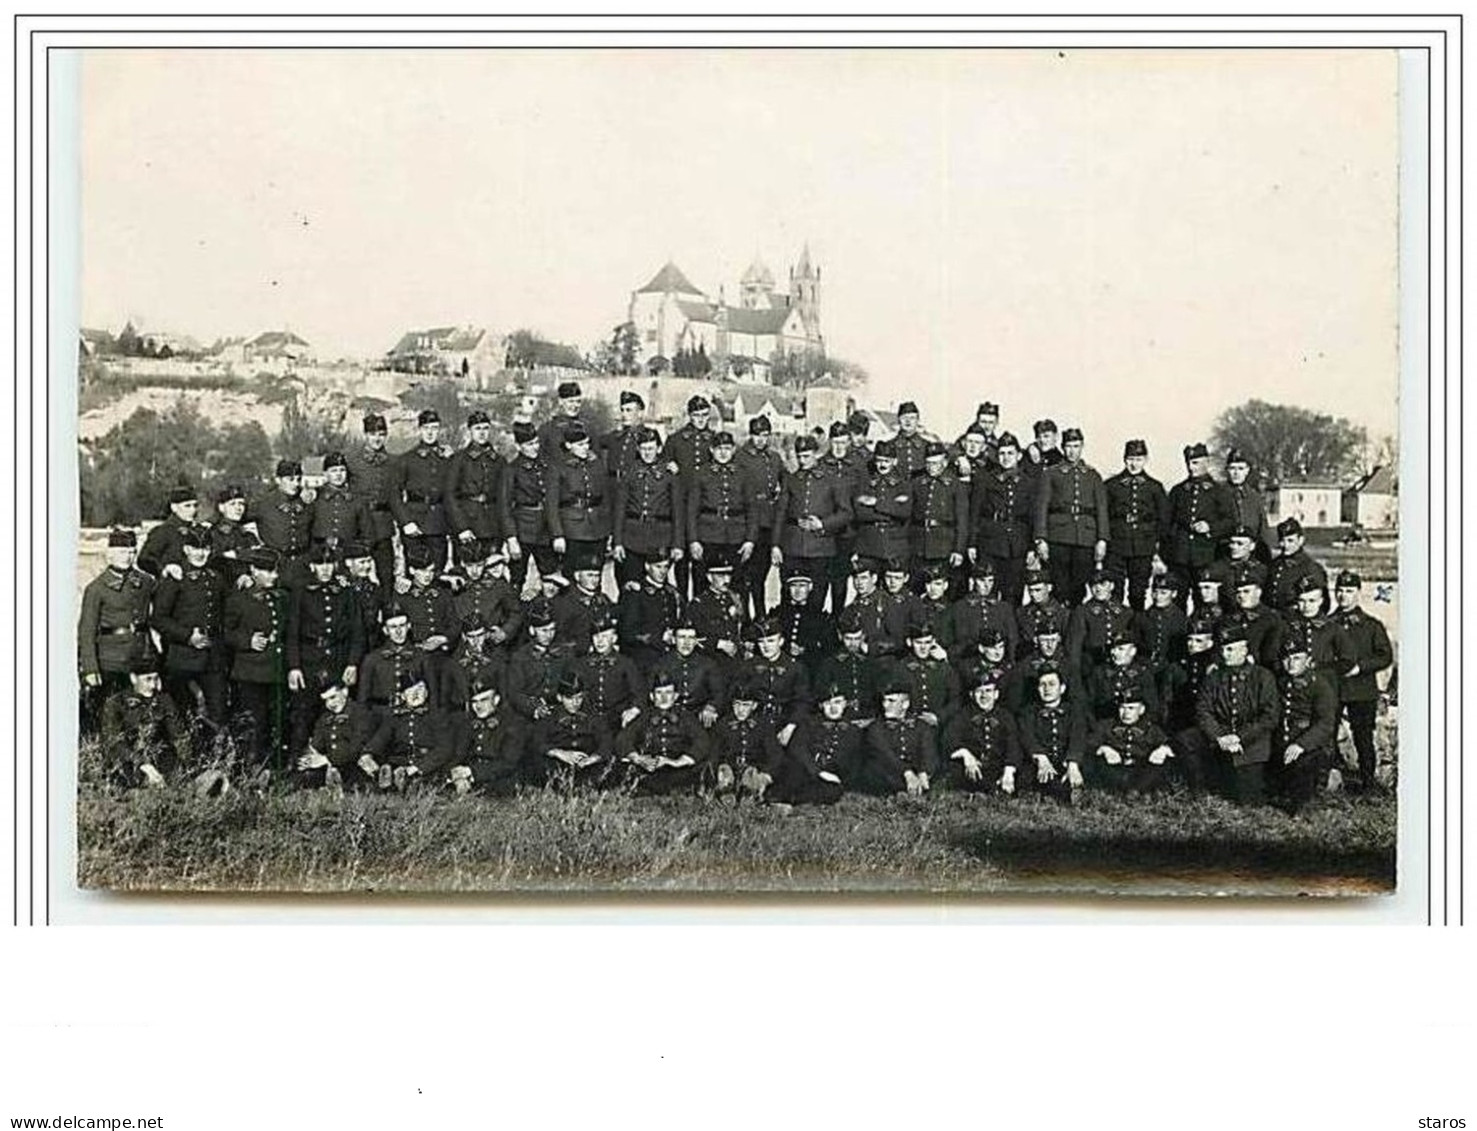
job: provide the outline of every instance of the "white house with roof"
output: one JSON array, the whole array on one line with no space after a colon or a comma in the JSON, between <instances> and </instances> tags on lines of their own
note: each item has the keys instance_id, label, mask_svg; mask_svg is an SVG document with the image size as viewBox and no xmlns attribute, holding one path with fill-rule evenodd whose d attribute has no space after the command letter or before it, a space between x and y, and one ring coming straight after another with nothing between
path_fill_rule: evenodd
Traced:
<instances>
[{"instance_id":1,"label":"white house with roof","mask_svg":"<svg viewBox=\"0 0 1477 1131\"><path fill-rule=\"evenodd\" d=\"M1345 522L1356 523L1366 531L1393 530L1398 526L1399 514L1397 486L1394 466L1377 467L1344 494L1343 517Z\"/></svg>"},{"instance_id":2,"label":"white house with roof","mask_svg":"<svg viewBox=\"0 0 1477 1131\"><path fill-rule=\"evenodd\" d=\"M1333 527L1341 524L1343 488L1340 484L1324 481L1293 479L1280 484L1271 502L1270 517L1278 521L1295 517L1302 525L1310 527Z\"/></svg>"},{"instance_id":3,"label":"white house with roof","mask_svg":"<svg viewBox=\"0 0 1477 1131\"><path fill-rule=\"evenodd\" d=\"M505 337L484 328L471 326L445 326L421 330L410 330L403 334L386 356L387 367L403 372L422 374L440 374L465 377L484 382L503 367L507 345Z\"/></svg>"}]
</instances>

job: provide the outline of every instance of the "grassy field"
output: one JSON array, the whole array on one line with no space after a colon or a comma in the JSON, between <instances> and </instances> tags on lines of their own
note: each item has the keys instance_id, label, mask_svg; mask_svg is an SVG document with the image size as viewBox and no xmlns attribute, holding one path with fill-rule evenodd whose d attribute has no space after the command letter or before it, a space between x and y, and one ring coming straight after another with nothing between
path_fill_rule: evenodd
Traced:
<instances>
[{"instance_id":1,"label":"grassy field","mask_svg":"<svg viewBox=\"0 0 1477 1131\"><path fill-rule=\"evenodd\" d=\"M120 795L85 786L79 799L79 884L127 890L375 891L1010 892L1050 889L1082 892L1328 894L1376 892L1393 888L1396 805L1390 795L1364 800L1329 794L1296 819L1272 809L1240 810L1219 799L1172 794L1149 800L1088 795L1075 809L1044 801L942 795L921 799L846 798L834 807L790 811L714 798L635 798L619 793L529 792L506 801L424 794L407 796L237 790L213 800L174 790Z\"/></svg>"}]
</instances>

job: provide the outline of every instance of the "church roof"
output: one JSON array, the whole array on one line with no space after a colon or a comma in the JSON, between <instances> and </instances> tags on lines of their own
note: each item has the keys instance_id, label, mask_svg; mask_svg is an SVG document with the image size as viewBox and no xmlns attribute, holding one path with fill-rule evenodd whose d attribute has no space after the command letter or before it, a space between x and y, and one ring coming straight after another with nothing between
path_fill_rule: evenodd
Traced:
<instances>
[{"instance_id":1,"label":"church roof","mask_svg":"<svg viewBox=\"0 0 1477 1131\"><path fill-rule=\"evenodd\" d=\"M807 242L804 246L799 260L796 266L796 273L800 275L806 275L811 273L812 269L809 247Z\"/></svg>"},{"instance_id":2,"label":"church roof","mask_svg":"<svg viewBox=\"0 0 1477 1131\"><path fill-rule=\"evenodd\" d=\"M672 261L668 261L647 284L636 293L672 293L698 295L703 293L689 281L680 269Z\"/></svg>"},{"instance_id":3,"label":"church roof","mask_svg":"<svg viewBox=\"0 0 1477 1131\"><path fill-rule=\"evenodd\" d=\"M676 304L681 312L689 321L703 323L711 323L715 321L716 309L713 305L703 302L678 299Z\"/></svg>"},{"instance_id":4,"label":"church roof","mask_svg":"<svg viewBox=\"0 0 1477 1131\"><path fill-rule=\"evenodd\" d=\"M757 255L755 259L741 277L741 285L758 284L770 288L774 286L775 280L774 275Z\"/></svg>"},{"instance_id":5,"label":"church roof","mask_svg":"<svg viewBox=\"0 0 1477 1131\"><path fill-rule=\"evenodd\" d=\"M728 329L732 332L751 334L779 334L792 311L787 307L780 307L776 309L760 309L728 308Z\"/></svg>"}]
</instances>

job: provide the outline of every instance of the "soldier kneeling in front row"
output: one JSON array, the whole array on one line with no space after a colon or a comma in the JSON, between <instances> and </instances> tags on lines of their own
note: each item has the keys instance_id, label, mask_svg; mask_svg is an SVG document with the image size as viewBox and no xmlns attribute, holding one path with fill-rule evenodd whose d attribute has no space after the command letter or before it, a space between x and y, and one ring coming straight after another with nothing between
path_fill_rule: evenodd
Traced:
<instances>
[{"instance_id":1,"label":"soldier kneeling in front row","mask_svg":"<svg viewBox=\"0 0 1477 1131\"><path fill-rule=\"evenodd\" d=\"M162 691L158 660L153 657L137 657L131 665L128 689L114 693L103 703L101 733L106 780L121 788L162 787L197 772L187 724L172 699ZM226 778L218 770L210 769L196 774L193 785L201 793L223 793L229 787Z\"/></svg>"},{"instance_id":2,"label":"soldier kneeling in front row","mask_svg":"<svg viewBox=\"0 0 1477 1131\"><path fill-rule=\"evenodd\" d=\"M1107 720L1100 724L1092 743L1094 755L1089 764L1093 783L1108 791L1132 794L1157 792L1169 783L1169 760L1174 756L1167 737L1157 724L1146 717L1147 705L1145 693L1133 686L1125 686L1116 693L1116 720Z\"/></svg>"}]
</instances>

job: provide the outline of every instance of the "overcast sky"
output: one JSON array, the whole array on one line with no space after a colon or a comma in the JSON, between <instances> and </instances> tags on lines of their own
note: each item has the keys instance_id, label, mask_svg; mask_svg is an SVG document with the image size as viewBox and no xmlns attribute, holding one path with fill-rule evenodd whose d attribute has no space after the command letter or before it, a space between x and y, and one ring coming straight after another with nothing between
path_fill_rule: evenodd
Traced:
<instances>
[{"instance_id":1,"label":"overcast sky","mask_svg":"<svg viewBox=\"0 0 1477 1131\"><path fill-rule=\"evenodd\" d=\"M1178 445L1203 435L1218 410L1253 396L1340 412L1382 434L1396 430L1397 58L1392 52L883 51L94 52L83 59L82 324L117 330L127 317L205 339L290 326L326 356L383 354L406 329L450 322L533 328L586 348L624 318L629 294L671 257L700 288L735 299L737 278L758 252L780 280L806 240L822 270L822 322L831 350L870 368L879 406L912 395L939 430L957 433L980 398L1002 401L1006 425L1023 431L1040 414L1086 428L1090 461L1116 467L1125 437L1144 436L1164 477L1179 476Z\"/></svg>"}]
</instances>

